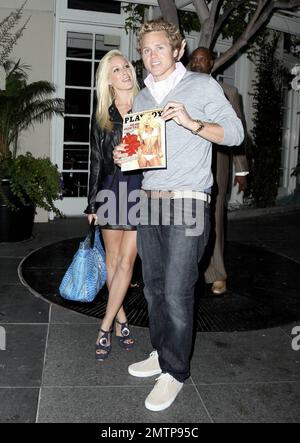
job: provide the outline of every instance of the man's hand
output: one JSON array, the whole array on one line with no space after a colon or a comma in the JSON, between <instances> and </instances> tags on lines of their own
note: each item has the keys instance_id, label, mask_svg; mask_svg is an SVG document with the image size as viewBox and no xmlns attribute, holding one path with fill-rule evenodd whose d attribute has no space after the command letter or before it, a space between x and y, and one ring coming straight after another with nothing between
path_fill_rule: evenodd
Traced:
<instances>
[{"instance_id":1,"label":"man's hand","mask_svg":"<svg viewBox=\"0 0 300 443\"><path fill-rule=\"evenodd\" d=\"M113 151L113 158L114 162L117 166L121 167L122 159L129 156L124 152L124 149L129 145L127 144L121 143L121 144L116 146Z\"/></svg>"},{"instance_id":2,"label":"man's hand","mask_svg":"<svg viewBox=\"0 0 300 443\"><path fill-rule=\"evenodd\" d=\"M239 190L238 193L239 193L246 190L247 188L247 176L237 176L236 174L235 178L234 185L238 185L239 186Z\"/></svg>"},{"instance_id":3,"label":"man's hand","mask_svg":"<svg viewBox=\"0 0 300 443\"><path fill-rule=\"evenodd\" d=\"M165 107L162 114L162 117L165 121L173 119L177 124L184 127L190 130L193 126L194 120L192 119L191 118L186 110L185 106L181 103L175 102L169 102Z\"/></svg>"},{"instance_id":4,"label":"man's hand","mask_svg":"<svg viewBox=\"0 0 300 443\"><path fill-rule=\"evenodd\" d=\"M188 113L185 107L182 103L174 102L169 102L165 107L161 116L165 121L173 119L177 124L191 131L196 131L199 127L199 123L191 118ZM198 135L207 140L213 143L222 144L224 137L224 129L219 124L213 123L204 122L204 127Z\"/></svg>"}]
</instances>

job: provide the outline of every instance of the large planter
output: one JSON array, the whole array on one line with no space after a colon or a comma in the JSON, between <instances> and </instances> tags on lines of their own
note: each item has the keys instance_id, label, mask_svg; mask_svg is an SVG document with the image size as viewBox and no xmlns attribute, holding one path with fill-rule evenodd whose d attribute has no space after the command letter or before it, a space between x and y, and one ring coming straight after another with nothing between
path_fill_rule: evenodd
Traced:
<instances>
[{"instance_id":1,"label":"large planter","mask_svg":"<svg viewBox=\"0 0 300 443\"><path fill-rule=\"evenodd\" d=\"M0 194L0 242L16 242L28 239L32 236L35 212L35 206L30 203L23 205L11 192L9 179L3 179L0 184L3 193L17 208L17 210L12 210Z\"/></svg>"}]
</instances>

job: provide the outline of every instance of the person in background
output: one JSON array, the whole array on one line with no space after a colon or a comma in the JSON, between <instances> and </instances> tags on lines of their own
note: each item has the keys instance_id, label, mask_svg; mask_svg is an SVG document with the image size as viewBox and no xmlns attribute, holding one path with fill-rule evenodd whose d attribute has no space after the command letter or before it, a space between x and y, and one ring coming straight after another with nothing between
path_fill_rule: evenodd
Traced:
<instances>
[{"instance_id":1,"label":"person in background","mask_svg":"<svg viewBox=\"0 0 300 443\"><path fill-rule=\"evenodd\" d=\"M139 91L134 68L119 50L112 50L103 57L98 67L96 80L97 102L97 109L92 119L90 142L91 148L88 206L85 211L91 224L94 219L100 226L105 247L107 270L107 284L109 295L107 307L96 342L96 359L100 361L107 359L111 350L111 335L113 322L115 321L116 336L121 347L128 350L134 346L124 309L122 305L130 283L137 254L136 239L137 235L136 226L131 225L128 219L128 213L133 203L128 202L128 194L132 191L139 190L141 186L142 173L138 172L122 173L113 160L113 150L121 141L122 136L123 116L131 110L134 98ZM104 193L110 192L114 197L97 203L97 196L100 191ZM115 214L111 220L107 220L104 216L105 211L100 210L108 206L108 214Z\"/></svg>"},{"instance_id":2,"label":"person in background","mask_svg":"<svg viewBox=\"0 0 300 443\"><path fill-rule=\"evenodd\" d=\"M213 251L209 266L205 273L205 279L207 284L212 284L211 292L215 295L222 295L226 293L227 289L227 274L224 261L224 241L225 219L224 221L226 197L230 172L230 167L231 163L230 158L232 156L235 168L235 180L234 184L239 186L239 192L245 191L247 186L248 164L244 149L238 148L230 150L226 147L214 145L213 150L213 171L215 182L213 194L215 198L214 205L214 211L215 233ZM214 54L206 48L200 47L191 53L190 62L190 69L194 72L211 75L215 60ZM225 95L230 102L237 115L242 121L245 129L246 127L239 94L237 88L222 82L219 82L224 91Z\"/></svg>"}]
</instances>

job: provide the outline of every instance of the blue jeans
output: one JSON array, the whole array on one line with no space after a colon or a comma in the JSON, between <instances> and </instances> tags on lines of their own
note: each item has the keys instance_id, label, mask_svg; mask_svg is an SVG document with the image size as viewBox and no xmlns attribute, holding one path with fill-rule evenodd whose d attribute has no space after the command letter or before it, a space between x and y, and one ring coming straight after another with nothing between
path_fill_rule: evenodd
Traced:
<instances>
[{"instance_id":1,"label":"blue jeans","mask_svg":"<svg viewBox=\"0 0 300 443\"><path fill-rule=\"evenodd\" d=\"M169 373L181 383L190 376L190 360L192 348L194 315L195 287L198 280L198 265L204 253L209 236L210 224L209 204L202 202L202 210L201 214L203 230L198 236L186 236L187 224L175 225L171 214L171 223L166 226L163 221L164 216L162 206L153 210L159 211L160 223L155 225L151 224L139 225L137 237L138 251L142 261L143 273L143 278L145 286L144 291L148 306L150 334L152 345L158 352L160 366L163 373ZM149 216L153 211L150 207L150 198L148 201ZM173 200L171 205L175 206L180 202Z\"/></svg>"}]
</instances>

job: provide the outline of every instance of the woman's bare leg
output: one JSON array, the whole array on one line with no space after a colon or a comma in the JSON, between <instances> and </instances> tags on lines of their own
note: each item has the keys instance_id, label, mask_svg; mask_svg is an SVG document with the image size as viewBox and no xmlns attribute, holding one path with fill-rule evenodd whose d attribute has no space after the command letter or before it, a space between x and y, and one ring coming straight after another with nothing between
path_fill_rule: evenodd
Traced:
<instances>
[{"instance_id":1,"label":"woman's bare leg","mask_svg":"<svg viewBox=\"0 0 300 443\"><path fill-rule=\"evenodd\" d=\"M105 247L106 262L107 272L107 277L106 284L109 292L110 290L111 284L118 265L119 252L121 245L124 231L118 230L110 230L102 229L101 232ZM111 326L110 324L106 329L106 327L102 320L101 329L108 332ZM108 353L103 349L97 349L96 353L99 355ZM96 344L98 344L103 332L99 331L98 338L97 336Z\"/></svg>"},{"instance_id":2,"label":"woman's bare leg","mask_svg":"<svg viewBox=\"0 0 300 443\"><path fill-rule=\"evenodd\" d=\"M122 305L130 283L132 276L134 264L137 255L136 238L136 231L126 231L102 230L102 234L106 250L106 259L108 274L107 283L109 290L109 297L105 316L102 321L101 328L105 331L109 330L116 316L119 322L126 322L126 315ZM120 335L120 325L117 324L116 328L117 332L117 335Z\"/></svg>"},{"instance_id":3,"label":"woman's bare leg","mask_svg":"<svg viewBox=\"0 0 300 443\"><path fill-rule=\"evenodd\" d=\"M112 230L102 229L101 232L105 247L106 258L107 276L107 280L106 282L108 290L110 290L111 283L115 274L118 264L119 252L121 247L124 231L120 230Z\"/></svg>"},{"instance_id":4,"label":"woman's bare leg","mask_svg":"<svg viewBox=\"0 0 300 443\"><path fill-rule=\"evenodd\" d=\"M136 236L136 231L123 231L123 236L119 251L119 255L117 259L117 266L112 280L110 285L109 296L107 307L106 314L102 322L102 329L109 328L116 316L119 321L124 322L126 318L124 310L119 311L122 306L124 298L127 292L132 276L134 264L137 255Z\"/></svg>"}]
</instances>

